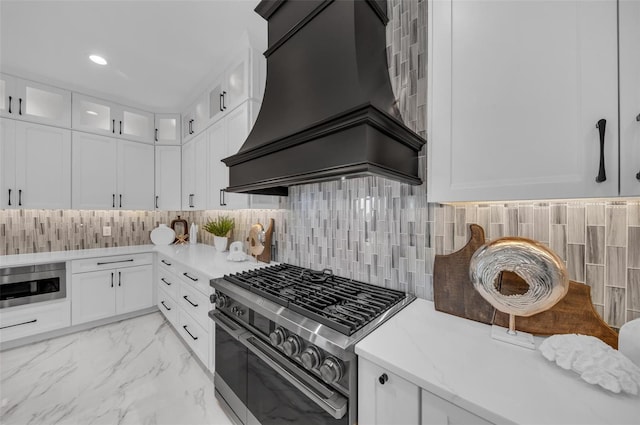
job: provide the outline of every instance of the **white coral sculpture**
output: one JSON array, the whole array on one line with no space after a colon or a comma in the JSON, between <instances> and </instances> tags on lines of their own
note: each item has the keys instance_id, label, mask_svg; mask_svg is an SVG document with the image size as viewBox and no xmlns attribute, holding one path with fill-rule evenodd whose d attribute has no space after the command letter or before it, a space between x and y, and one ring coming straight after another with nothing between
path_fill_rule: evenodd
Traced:
<instances>
[{"instance_id":1,"label":"white coral sculpture","mask_svg":"<svg viewBox=\"0 0 640 425\"><path fill-rule=\"evenodd\" d=\"M539 346L539 350L546 359L553 361L563 369L572 370L580 375L582 379L591 384L596 384L615 393L623 392L634 395L638 394L640 390L640 368L624 355L597 338L591 336L571 334L555 335L548 338Z\"/></svg>"}]
</instances>

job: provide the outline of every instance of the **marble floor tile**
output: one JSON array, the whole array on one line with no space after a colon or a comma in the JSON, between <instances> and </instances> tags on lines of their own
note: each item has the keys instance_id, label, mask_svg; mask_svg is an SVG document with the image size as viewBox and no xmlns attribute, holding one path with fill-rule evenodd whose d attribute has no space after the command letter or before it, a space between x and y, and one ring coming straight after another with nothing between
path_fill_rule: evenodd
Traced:
<instances>
[{"instance_id":1,"label":"marble floor tile","mask_svg":"<svg viewBox=\"0 0 640 425\"><path fill-rule=\"evenodd\" d=\"M212 380L159 312L21 347L0 353L0 424L150 424L227 424L231 423L215 400Z\"/></svg>"}]
</instances>

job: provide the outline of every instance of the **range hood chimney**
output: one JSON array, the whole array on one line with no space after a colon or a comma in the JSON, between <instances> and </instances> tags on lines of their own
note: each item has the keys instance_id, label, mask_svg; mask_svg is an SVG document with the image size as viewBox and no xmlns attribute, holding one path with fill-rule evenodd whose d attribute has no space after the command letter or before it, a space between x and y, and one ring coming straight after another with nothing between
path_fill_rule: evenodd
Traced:
<instances>
[{"instance_id":1,"label":"range hood chimney","mask_svg":"<svg viewBox=\"0 0 640 425\"><path fill-rule=\"evenodd\" d=\"M421 184L418 172L418 153L426 141L403 124L392 89L387 66L385 26L388 22L386 0L262 0L255 10L268 21L267 77L263 102L254 127L238 153L222 160L229 168L229 192L288 195L288 186L348 177L376 175L412 184Z\"/></svg>"}]
</instances>

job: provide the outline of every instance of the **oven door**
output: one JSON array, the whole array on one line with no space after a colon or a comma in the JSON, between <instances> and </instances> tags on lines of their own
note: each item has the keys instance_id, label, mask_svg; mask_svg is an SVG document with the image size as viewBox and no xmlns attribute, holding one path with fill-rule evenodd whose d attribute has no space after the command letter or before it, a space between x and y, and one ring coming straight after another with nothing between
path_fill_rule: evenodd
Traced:
<instances>
[{"instance_id":1,"label":"oven door","mask_svg":"<svg viewBox=\"0 0 640 425\"><path fill-rule=\"evenodd\" d=\"M247 331L217 311L212 311L208 314L215 321L215 365L214 384L217 398L221 398L232 415L242 424L247 424L247 348L239 341L239 337Z\"/></svg>"},{"instance_id":2,"label":"oven door","mask_svg":"<svg viewBox=\"0 0 640 425\"><path fill-rule=\"evenodd\" d=\"M3 269L0 272L0 308L5 308L14 306L46 301L62 298L66 297L66 272L64 268L52 270L41 270L52 266L48 265L41 266L32 266Z\"/></svg>"},{"instance_id":3,"label":"oven door","mask_svg":"<svg viewBox=\"0 0 640 425\"><path fill-rule=\"evenodd\" d=\"M348 424L348 401L346 397L318 381L260 339L253 336L240 337L248 349L248 424L275 425L285 423L325 424Z\"/></svg>"}]
</instances>

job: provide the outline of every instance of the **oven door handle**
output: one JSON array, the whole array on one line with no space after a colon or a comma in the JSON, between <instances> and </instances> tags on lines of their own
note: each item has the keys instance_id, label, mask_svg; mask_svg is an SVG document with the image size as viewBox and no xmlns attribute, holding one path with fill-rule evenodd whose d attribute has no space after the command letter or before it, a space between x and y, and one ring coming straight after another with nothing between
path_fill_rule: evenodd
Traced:
<instances>
[{"instance_id":1,"label":"oven door handle","mask_svg":"<svg viewBox=\"0 0 640 425\"><path fill-rule=\"evenodd\" d=\"M213 321L225 331L229 334L235 339L240 339L240 336L247 331L243 328L238 325L234 324L231 320L226 318L223 314L216 311L210 311L208 314Z\"/></svg>"},{"instance_id":2,"label":"oven door handle","mask_svg":"<svg viewBox=\"0 0 640 425\"><path fill-rule=\"evenodd\" d=\"M320 389L315 389L321 384L313 384L309 382L305 382L281 365L278 361L273 359L271 354L267 350L271 351L272 349L254 336L239 339L251 352L272 368L291 384L313 401L324 410L336 419L341 419L347 413L348 401L345 397L333 390L324 386ZM320 393L325 393L329 395L326 397Z\"/></svg>"}]
</instances>

